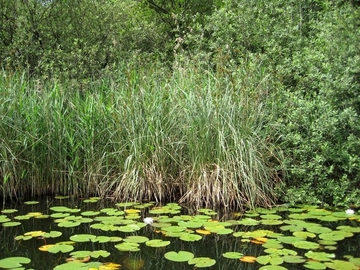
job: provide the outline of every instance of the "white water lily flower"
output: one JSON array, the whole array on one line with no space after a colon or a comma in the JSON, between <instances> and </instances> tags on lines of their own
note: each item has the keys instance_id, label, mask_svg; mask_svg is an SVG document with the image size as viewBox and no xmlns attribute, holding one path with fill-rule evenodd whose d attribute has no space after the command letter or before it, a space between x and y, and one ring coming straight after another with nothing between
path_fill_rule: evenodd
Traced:
<instances>
[{"instance_id":1,"label":"white water lily flower","mask_svg":"<svg viewBox=\"0 0 360 270\"><path fill-rule=\"evenodd\" d=\"M149 217L145 217L147 218L144 218L144 221L143 219L144 223L148 224L152 224L153 222L153 218Z\"/></svg>"},{"instance_id":2,"label":"white water lily flower","mask_svg":"<svg viewBox=\"0 0 360 270\"><path fill-rule=\"evenodd\" d=\"M347 214L353 214L356 212L352 209L348 209L344 212Z\"/></svg>"}]
</instances>

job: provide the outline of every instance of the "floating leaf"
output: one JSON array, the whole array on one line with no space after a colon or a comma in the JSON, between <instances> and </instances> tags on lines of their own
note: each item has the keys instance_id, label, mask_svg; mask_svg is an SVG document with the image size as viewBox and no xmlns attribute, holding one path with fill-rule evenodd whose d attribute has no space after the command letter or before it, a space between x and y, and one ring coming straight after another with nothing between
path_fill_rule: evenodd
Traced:
<instances>
[{"instance_id":1,"label":"floating leaf","mask_svg":"<svg viewBox=\"0 0 360 270\"><path fill-rule=\"evenodd\" d=\"M301 256L295 255L286 255L288 256L284 256L281 258L285 261L283 262L292 263L303 263L307 260L305 259Z\"/></svg>"},{"instance_id":2,"label":"floating leaf","mask_svg":"<svg viewBox=\"0 0 360 270\"><path fill-rule=\"evenodd\" d=\"M101 213L99 212L101 211L85 211L80 214L83 216L95 216Z\"/></svg>"},{"instance_id":3,"label":"floating leaf","mask_svg":"<svg viewBox=\"0 0 360 270\"><path fill-rule=\"evenodd\" d=\"M317 243L315 243L307 241L299 241L292 243L295 247L302 249L315 249L319 248L320 245Z\"/></svg>"},{"instance_id":4,"label":"floating leaf","mask_svg":"<svg viewBox=\"0 0 360 270\"><path fill-rule=\"evenodd\" d=\"M340 260L332 260L334 261L324 263L328 268L336 270L358 270L359 268L354 263Z\"/></svg>"},{"instance_id":5,"label":"floating leaf","mask_svg":"<svg viewBox=\"0 0 360 270\"><path fill-rule=\"evenodd\" d=\"M168 241L164 241L160 239L152 239L154 240L150 240L145 243L147 246L154 247L162 247L167 246L172 242Z\"/></svg>"},{"instance_id":6,"label":"floating leaf","mask_svg":"<svg viewBox=\"0 0 360 270\"><path fill-rule=\"evenodd\" d=\"M201 268L213 266L216 262L217 261L208 257L196 257L198 258L193 258L187 262L189 263L187 264L193 265L197 268Z\"/></svg>"},{"instance_id":7,"label":"floating leaf","mask_svg":"<svg viewBox=\"0 0 360 270\"><path fill-rule=\"evenodd\" d=\"M39 204L39 201L25 201L24 204L29 205Z\"/></svg>"},{"instance_id":8,"label":"floating leaf","mask_svg":"<svg viewBox=\"0 0 360 270\"><path fill-rule=\"evenodd\" d=\"M227 252L222 254L223 256L223 257L231 259L240 259L243 255L244 257L244 254L237 252Z\"/></svg>"},{"instance_id":9,"label":"floating leaf","mask_svg":"<svg viewBox=\"0 0 360 270\"><path fill-rule=\"evenodd\" d=\"M128 237L124 239L123 238L124 242L140 243L144 243L150 240L148 239L150 238L148 238L144 236L128 236Z\"/></svg>"},{"instance_id":10,"label":"floating leaf","mask_svg":"<svg viewBox=\"0 0 360 270\"><path fill-rule=\"evenodd\" d=\"M0 268L10 269L20 267L22 267L22 264L27 264L31 262L32 261L28 258L24 257L9 257L0 260Z\"/></svg>"},{"instance_id":11,"label":"floating leaf","mask_svg":"<svg viewBox=\"0 0 360 270\"><path fill-rule=\"evenodd\" d=\"M336 241L340 241L344 239L346 237L342 236L344 235L336 234L332 232L333 233L323 233L319 235L319 239L320 238L324 240Z\"/></svg>"},{"instance_id":12,"label":"floating leaf","mask_svg":"<svg viewBox=\"0 0 360 270\"><path fill-rule=\"evenodd\" d=\"M287 270L287 268L277 265L265 265L267 266L263 266L258 269L260 270Z\"/></svg>"},{"instance_id":13,"label":"floating leaf","mask_svg":"<svg viewBox=\"0 0 360 270\"><path fill-rule=\"evenodd\" d=\"M164 255L165 258L171 261L178 262L185 262L190 260L195 257L194 256L193 253L186 251L181 251L177 252L173 251L168 251L170 252L166 252Z\"/></svg>"},{"instance_id":14,"label":"floating leaf","mask_svg":"<svg viewBox=\"0 0 360 270\"><path fill-rule=\"evenodd\" d=\"M211 232L207 230L199 229L195 231L199 234L206 235L212 234L211 233Z\"/></svg>"},{"instance_id":15,"label":"floating leaf","mask_svg":"<svg viewBox=\"0 0 360 270\"><path fill-rule=\"evenodd\" d=\"M47 250L48 252L53 253L59 253L57 252L66 253L70 252L75 248L71 245L56 244L54 245L48 245L50 246ZM41 250L40 248L42 247L38 248Z\"/></svg>"},{"instance_id":16,"label":"floating leaf","mask_svg":"<svg viewBox=\"0 0 360 270\"><path fill-rule=\"evenodd\" d=\"M306 257L312 259L316 261L330 261L335 258L335 254L331 254L323 252L318 252L308 251L305 255Z\"/></svg>"},{"instance_id":17,"label":"floating leaf","mask_svg":"<svg viewBox=\"0 0 360 270\"><path fill-rule=\"evenodd\" d=\"M247 218L243 219L239 221L238 220L238 224L248 226L255 226L259 224L259 221L251 218Z\"/></svg>"},{"instance_id":18,"label":"floating leaf","mask_svg":"<svg viewBox=\"0 0 360 270\"><path fill-rule=\"evenodd\" d=\"M71 241L78 242L89 242L96 239L96 236L95 235L87 234L75 234L77 235L72 235L70 238Z\"/></svg>"},{"instance_id":19,"label":"floating leaf","mask_svg":"<svg viewBox=\"0 0 360 270\"><path fill-rule=\"evenodd\" d=\"M256 257L250 256L244 256L240 258L240 261L250 263L254 263L256 261Z\"/></svg>"},{"instance_id":20,"label":"floating leaf","mask_svg":"<svg viewBox=\"0 0 360 270\"><path fill-rule=\"evenodd\" d=\"M256 261L261 264L264 265L269 264L272 257L268 255L264 255L266 256L260 256L256 258Z\"/></svg>"},{"instance_id":21,"label":"floating leaf","mask_svg":"<svg viewBox=\"0 0 360 270\"><path fill-rule=\"evenodd\" d=\"M16 209L5 209L0 212L4 214L9 214L14 213L19 211Z\"/></svg>"},{"instance_id":22,"label":"floating leaf","mask_svg":"<svg viewBox=\"0 0 360 270\"><path fill-rule=\"evenodd\" d=\"M181 240L189 242L193 242L201 240L203 238L200 235L187 233L180 236L180 238Z\"/></svg>"},{"instance_id":23,"label":"floating leaf","mask_svg":"<svg viewBox=\"0 0 360 270\"><path fill-rule=\"evenodd\" d=\"M59 228L60 227L63 227L67 228L79 226L82 223L78 222L69 221L66 221L58 223Z\"/></svg>"},{"instance_id":24,"label":"floating leaf","mask_svg":"<svg viewBox=\"0 0 360 270\"><path fill-rule=\"evenodd\" d=\"M140 251L139 246L139 244L137 243L127 242L123 242L125 243L122 243L115 245L115 248L119 249L121 251Z\"/></svg>"},{"instance_id":25,"label":"floating leaf","mask_svg":"<svg viewBox=\"0 0 360 270\"><path fill-rule=\"evenodd\" d=\"M21 223L19 222L6 222L1 224L5 227L12 227L21 225Z\"/></svg>"}]
</instances>

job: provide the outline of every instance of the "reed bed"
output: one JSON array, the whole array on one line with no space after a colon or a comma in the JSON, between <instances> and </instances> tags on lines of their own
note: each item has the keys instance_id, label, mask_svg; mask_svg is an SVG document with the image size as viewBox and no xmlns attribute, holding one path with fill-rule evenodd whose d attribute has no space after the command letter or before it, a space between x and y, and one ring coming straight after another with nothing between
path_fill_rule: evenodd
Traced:
<instances>
[{"instance_id":1,"label":"reed bed","mask_svg":"<svg viewBox=\"0 0 360 270\"><path fill-rule=\"evenodd\" d=\"M109 196L119 200L154 200L159 202L176 200L201 206L246 207L258 205L271 205L274 199L274 189L279 182L275 166L280 164L280 155L276 146L277 130L272 124L270 103L273 84L259 63L234 69L231 74L190 64L185 64L168 72L154 65L140 68L124 67L116 74L97 82L91 82L81 89L77 88L71 83L37 80L29 80L24 76L3 72L0 81L0 178L3 197L33 197L45 194L59 194L79 196Z\"/></svg>"}]
</instances>

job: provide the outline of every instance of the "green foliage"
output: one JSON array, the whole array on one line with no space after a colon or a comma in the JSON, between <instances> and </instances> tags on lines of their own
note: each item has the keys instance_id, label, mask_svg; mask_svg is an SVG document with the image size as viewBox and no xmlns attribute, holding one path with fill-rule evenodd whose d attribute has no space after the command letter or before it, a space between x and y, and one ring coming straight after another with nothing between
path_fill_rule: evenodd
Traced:
<instances>
[{"instance_id":1,"label":"green foliage","mask_svg":"<svg viewBox=\"0 0 360 270\"><path fill-rule=\"evenodd\" d=\"M306 0L302 1L234 1L164 0L122 1L12 1L0 0L2 8L0 12L0 59L4 69L1 79L1 123L0 158L4 192L29 189L35 193L37 183L45 189L65 193L105 193L111 190L118 196L163 199L165 195L189 200L203 196L203 203L215 204L226 199L231 203L242 202L252 205L269 203L275 191L286 200L292 202L307 200L340 205L358 203L360 167L359 162L360 66L359 48L360 40L360 10L355 1ZM209 186L206 194L196 186ZM278 178L286 180L284 184L278 185ZM212 194L220 194L215 200Z\"/></svg>"}]
</instances>

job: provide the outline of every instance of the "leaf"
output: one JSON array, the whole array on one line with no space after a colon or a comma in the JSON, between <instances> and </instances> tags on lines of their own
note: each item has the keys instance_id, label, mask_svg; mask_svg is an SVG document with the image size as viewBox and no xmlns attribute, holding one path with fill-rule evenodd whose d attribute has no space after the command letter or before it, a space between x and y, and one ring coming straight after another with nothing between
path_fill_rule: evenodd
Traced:
<instances>
[{"instance_id":1,"label":"leaf","mask_svg":"<svg viewBox=\"0 0 360 270\"><path fill-rule=\"evenodd\" d=\"M317 243L315 243L307 241L298 241L293 243L292 243L295 247L303 249L317 249L321 246Z\"/></svg>"},{"instance_id":2,"label":"leaf","mask_svg":"<svg viewBox=\"0 0 360 270\"><path fill-rule=\"evenodd\" d=\"M173 251L172 251L165 253L164 256L167 259L171 261L178 262L185 262L190 260L195 257L194 256L193 253L192 253L185 251L181 251L177 252Z\"/></svg>"},{"instance_id":3,"label":"leaf","mask_svg":"<svg viewBox=\"0 0 360 270\"><path fill-rule=\"evenodd\" d=\"M223 256L224 257L230 259L239 259L245 254L243 254L239 252L227 252L222 254Z\"/></svg>"},{"instance_id":4,"label":"leaf","mask_svg":"<svg viewBox=\"0 0 360 270\"><path fill-rule=\"evenodd\" d=\"M150 240L145 243L147 246L154 247L162 247L167 246L172 242L168 241L164 241L160 239L152 239L154 240Z\"/></svg>"},{"instance_id":5,"label":"leaf","mask_svg":"<svg viewBox=\"0 0 360 270\"><path fill-rule=\"evenodd\" d=\"M193 242L201 240L202 238L201 236L196 234L187 233L180 236L180 238L181 240L189 242Z\"/></svg>"},{"instance_id":6,"label":"leaf","mask_svg":"<svg viewBox=\"0 0 360 270\"><path fill-rule=\"evenodd\" d=\"M213 266L216 262L217 261L208 257L196 257L198 258L194 258L188 261L188 264L193 265L197 268L201 268Z\"/></svg>"},{"instance_id":7,"label":"leaf","mask_svg":"<svg viewBox=\"0 0 360 270\"><path fill-rule=\"evenodd\" d=\"M31 262L32 261L28 258L24 257L9 257L0 260L0 268L4 268L8 269L20 267L23 265L21 264L27 264Z\"/></svg>"},{"instance_id":8,"label":"leaf","mask_svg":"<svg viewBox=\"0 0 360 270\"><path fill-rule=\"evenodd\" d=\"M240 258L240 261L250 263L254 263L256 261L256 257L250 256L244 256Z\"/></svg>"}]
</instances>

